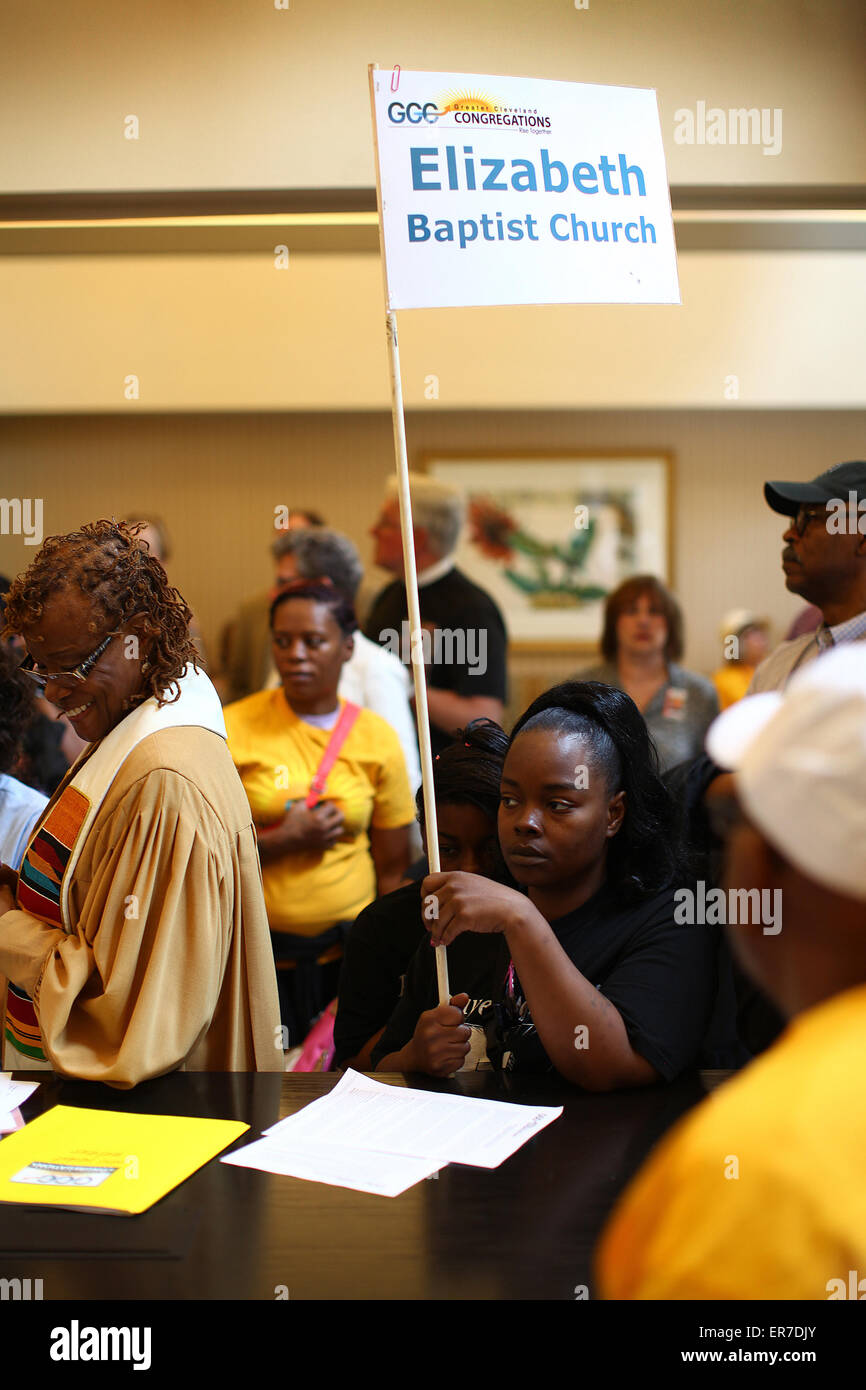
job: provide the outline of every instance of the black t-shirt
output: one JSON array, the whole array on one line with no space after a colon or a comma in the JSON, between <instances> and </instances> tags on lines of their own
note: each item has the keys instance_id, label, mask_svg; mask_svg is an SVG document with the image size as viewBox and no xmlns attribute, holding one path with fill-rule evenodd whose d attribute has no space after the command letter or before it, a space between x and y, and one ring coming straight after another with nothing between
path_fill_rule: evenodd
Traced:
<instances>
[{"instance_id":1,"label":"black t-shirt","mask_svg":"<svg viewBox=\"0 0 866 1390\"><path fill-rule=\"evenodd\" d=\"M690 1065L696 1066L717 995L718 927L680 925L674 922L674 893L672 888L644 902L620 908L607 885L580 908L550 924L564 952L581 973L614 1004L622 1016L631 1046L669 1082ZM509 953L504 935L465 932L447 949L451 995L466 992L471 1000L465 1011L466 1022L486 1027L488 1056L495 1066L531 1071L549 1070L553 1068L537 1034L518 979L514 975L512 992L508 989ZM408 966L405 989L372 1056L372 1066L410 1041L419 1015L438 1003L434 953L425 939Z\"/></svg>"},{"instance_id":2,"label":"black t-shirt","mask_svg":"<svg viewBox=\"0 0 866 1390\"><path fill-rule=\"evenodd\" d=\"M431 660L427 667L429 686L449 691L461 697L485 696L507 701L506 669L507 639L503 618L497 606L487 593L454 568L441 578L419 589L419 602L422 625L432 629L430 640ZM408 657L408 637L403 641L403 625L408 619L406 589L402 581L394 581L379 594L368 617L365 634L370 639L397 652L402 657ZM439 752L450 743L449 734L433 725L431 729L433 753Z\"/></svg>"},{"instance_id":3,"label":"black t-shirt","mask_svg":"<svg viewBox=\"0 0 866 1390\"><path fill-rule=\"evenodd\" d=\"M667 770L663 778L680 811L680 833L691 854L690 887L702 879L708 887L720 885L725 846L714 833L707 814L704 798L709 785L723 770L704 755L695 760L679 764ZM720 949L720 971L727 975L735 1000L736 1036L733 1053L727 1044L731 1041L725 1036L727 1009L721 1031L725 1044L717 1053L718 1060L708 1064L736 1068L772 1044L786 1026L783 1015L752 979L745 975L734 958L723 934Z\"/></svg>"},{"instance_id":4,"label":"black t-shirt","mask_svg":"<svg viewBox=\"0 0 866 1390\"><path fill-rule=\"evenodd\" d=\"M400 888L375 901L362 911L350 929L345 942L338 994L338 1006L334 1030L335 1053L334 1064L339 1067L356 1055L376 1032L386 1023L400 996L402 980L415 951L430 938L422 922L421 881Z\"/></svg>"}]
</instances>

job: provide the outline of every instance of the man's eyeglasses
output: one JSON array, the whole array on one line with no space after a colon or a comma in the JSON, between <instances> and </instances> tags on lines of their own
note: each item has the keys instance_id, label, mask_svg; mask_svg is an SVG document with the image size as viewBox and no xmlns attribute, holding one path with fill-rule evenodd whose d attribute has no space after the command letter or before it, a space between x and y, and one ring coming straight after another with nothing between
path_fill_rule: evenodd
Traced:
<instances>
[{"instance_id":1,"label":"man's eyeglasses","mask_svg":"<svg viewBox=\"0 0 866 1390\"><path fill-rule=\"evenodd\" d=\"M119 635L119 629L109 634L91 654L71 670L54 672L40 671L34 656L29 656L21 663L19 670L29 676L39 690L44 691L47 682L74 685L84 683L93 667L108 647L115 636Z\"/></svg>"},{"instance_id":2,"label":"man's eyeglasses","mask_svg":"<svg viewBox=\"0 0 866 1390\"><path fill-rule=\"evenodd\" d=\"M821 517L826 518L827 512L826 507L822 506L816 507L801 506L791 521L798 536L802 537L811 521Z\"/></svg>"}]
</instances>

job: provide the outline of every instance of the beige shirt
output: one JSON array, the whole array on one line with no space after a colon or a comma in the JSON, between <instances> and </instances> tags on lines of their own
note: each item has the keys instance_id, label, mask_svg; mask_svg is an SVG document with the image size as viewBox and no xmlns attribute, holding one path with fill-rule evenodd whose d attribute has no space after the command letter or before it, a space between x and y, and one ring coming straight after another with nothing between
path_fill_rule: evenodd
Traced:
<instances>
[{"instance_id":1,"label":"beige shirt","mask_svg":"<svg viewBox=\"0 0 866 1390\"><path fill-rule=\"evenodd\" d=\"M143 739L125 759L100 807L75 866L69 896L71 932L67 934L16 908L0 917L0 974L33 996L47 1058L58 1073L126 1088L169 1071L275 1071L283 1069L277 989L256 844L248 803L223 738L201 727L168 727Z\"/></svg>"},{"instance_id":2,"label":"beige shirt","mask_svg":"<svg viewBox=\"0 0 866 1390\"><path fill-rule=\"evenodd\" d=\"M808 633L782 643L758 666L747 692L748 695L785 689L790 678L805 665L819 657L822 651L818 631ZM847 631L851 634L844 637L836 636L837 644L841 641L866 641L866 632L856 632L856 623L845 623L830 629L835 635ZM862 615L858 615L858 621L862 622Z\"/></svg>"}]
</instances>

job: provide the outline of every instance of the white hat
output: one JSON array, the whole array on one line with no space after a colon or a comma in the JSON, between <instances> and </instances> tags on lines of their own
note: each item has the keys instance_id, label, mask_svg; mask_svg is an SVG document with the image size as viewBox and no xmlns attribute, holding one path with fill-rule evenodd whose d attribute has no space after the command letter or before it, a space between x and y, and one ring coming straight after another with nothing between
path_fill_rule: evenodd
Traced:
<instances>
[{"instance_id":1,"label":"white hat","mask_svg":"<svg viewBox=\"0 0 866 1390\"><path fill-rule=\"evenodd\" d=\"M737 773L737 792L747 815L789 861L816 882L849 896L866 901L866 643L850 643L812 661L792 678L785 691L760 694L745 698L725 711L709 728L705 746L714 762Z\"/></svg>"}]
</instances>

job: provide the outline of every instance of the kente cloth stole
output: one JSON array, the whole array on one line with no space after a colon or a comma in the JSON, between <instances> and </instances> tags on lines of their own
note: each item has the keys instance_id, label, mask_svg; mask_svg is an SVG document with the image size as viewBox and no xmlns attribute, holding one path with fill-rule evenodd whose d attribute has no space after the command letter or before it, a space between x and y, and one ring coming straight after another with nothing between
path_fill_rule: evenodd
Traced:
<instances>
[{"instance_id":1,"label":"kente cloth stole","mask_svg":"<svg viewBox=\"0 0 866 1390\"><path fill-rule=\"evenodd\" d=\"M225 725L218 696L207 676L190 665L177 682L181 697L160 707L152 696L123 719L91 751L87 748L67 775L68 781L48 808L31 837L20 866L16 907L47 924L70 933L75 929L70 919L69 894L75 864L98 812L121 766L137 744L150 734L173 726L201 726L226 739ZM6 1068L52 1069L42 1045L42 1037L33 1000L20 988L7 981L5 1018Z\"/></svg>"},{"instance_id":2,"label":"kente cloth stole","mask_svg":"<svg viewBox=\"0 0 866 1390\"><path fill-rule=\"evenodd\" d=\"M19 870L17 907L51 926L64 929L61 901L62 882L74 846L91 804L89 799L72 784L65 787L58 800L45 817L30 840ZM24 991L10 982L7 993L5 1031L6 1041L32 1061L48 1064L41 1043L41 1035L33 1001Z\"/></svg>"}]
</instances>

